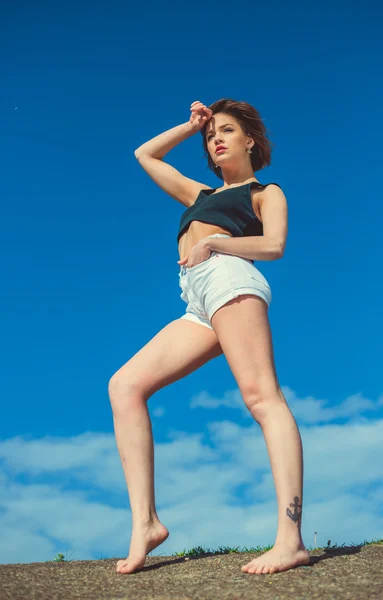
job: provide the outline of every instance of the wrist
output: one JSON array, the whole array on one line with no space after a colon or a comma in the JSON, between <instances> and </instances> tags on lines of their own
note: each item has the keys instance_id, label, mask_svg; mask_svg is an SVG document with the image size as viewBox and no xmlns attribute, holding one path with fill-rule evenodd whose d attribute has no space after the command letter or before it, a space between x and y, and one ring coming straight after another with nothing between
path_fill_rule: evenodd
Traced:
<instances>
[{"instance_id":1,"label":"wrist","mask_svg":"<svg viewBox=\"0 0 383 600\"><path fill-rule=\"evenodd\" d=\"M212 246L214 242L213 243L214 238L208 237L206 238L202 238L199 243L203 246L201 247L208 248L209 250L213 250Z\"/></svg>"},{"instance_id":2,"label":"wrist","mask_svg":"<svg viewBox=\"0 0 383 600\"><path fill-rule=\"evenodd\" d=\"M190 130L190 133L193 134L197 133L199 130L199 129L193 126L190 122L190 120L187 124Z\"/></svg>"}]
</instances>

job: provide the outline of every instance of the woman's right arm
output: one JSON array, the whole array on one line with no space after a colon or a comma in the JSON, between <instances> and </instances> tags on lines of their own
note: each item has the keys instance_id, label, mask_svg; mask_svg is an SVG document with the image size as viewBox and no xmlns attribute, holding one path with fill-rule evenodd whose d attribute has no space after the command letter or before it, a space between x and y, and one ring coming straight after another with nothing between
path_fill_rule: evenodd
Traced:
<instances>
[{"instance_id":1,"label":"woman's right arm","mask_svg":"<svg viewBox=\"0 0 383 600\"><path fill-rule=\"evenodd\" d=\"M162 160L165 155L174 147L182 141L190 137L195 133L200 130L203 125L211 116L211 111L198 101L191 105L192 114L189 122L184 123L164 132L145 143L135 150L135 155L140 164L152 179L168 194L189 208L195 201L201 189L210 189L206 185L184 176L176 169Z\"/></svg>"},{"instance_id":2,"label":"woman's right arm","mask_svg":"<svg viewBox=\"0 0 383 600\"><path fill-rule=\"evenodd\" d=\"M209 189L209 186L184 176L178 170L161 159L152 157L149 155L142 154L137 157L140 164L155 183L166 193L185 206L189 207L194 203L202 189Z\"/></svg>"},{"instance_id":3,"label":"woman's right arm","mask_svg":"<svg viewBox=\"0 0 383 600\"><path fill-rule=\"evenodd\" d=\"M199 101L195 101L190 105L191 115L189 121L166 131L145 143L135 150L135 156L138 157L143 154L151 156L152 158L161 159L174 147L181 142L200 130L212 116L212 111Z\"/></svg>"},{"instance_id":4,"label":"woman's right arm","mask_svg":"<svg viewBox=\"0 0 383 600\"><path fill-rule=\"evenodd\" d=\"M138 158L143 154L151 156L153 158L161 159L173 148L178 144L196 133L196 129L192 126L190 122L186 122L164 132L145 143L135 150L134 155Z\"/></svg>"}]
</instances>

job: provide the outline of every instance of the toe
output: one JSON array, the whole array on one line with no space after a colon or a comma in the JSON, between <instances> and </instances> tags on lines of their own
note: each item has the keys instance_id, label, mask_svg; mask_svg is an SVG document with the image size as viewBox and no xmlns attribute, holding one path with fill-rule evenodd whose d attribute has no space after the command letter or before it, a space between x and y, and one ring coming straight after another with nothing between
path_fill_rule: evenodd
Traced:
<instances>
[{"instance_id":1,"label":"toe","mask_svg":"<svg viewBox=\"0 0 383 600\"><path fill-rule=\"evenodd\" d=\"M263 569L262 573L265 574L266 574L270 573L271 567L272 566L268 564L264 566Z\"/></svg>"},{"instance_id":2,"label":"toe","mask_svg":"<svg viewBox=\"0 0 383 600\"><path fill-rule=\"evenodd\" d=\"M117 563L116 571L118 572L122 572L125 566L126 567L128 565L128 561L126 560L119 560Z\"/></svg>"},{"instance_id":3,"label":"toe","mask_svg":"<svg viewBox=\"0 0 383 600\"><path fill-rule=\"evenodd\" d=\"M275 566L270 566L269 572L270 574L274 574L274 573L278 572L278 567L274 565Z\"/></svg>"}]
</instances>

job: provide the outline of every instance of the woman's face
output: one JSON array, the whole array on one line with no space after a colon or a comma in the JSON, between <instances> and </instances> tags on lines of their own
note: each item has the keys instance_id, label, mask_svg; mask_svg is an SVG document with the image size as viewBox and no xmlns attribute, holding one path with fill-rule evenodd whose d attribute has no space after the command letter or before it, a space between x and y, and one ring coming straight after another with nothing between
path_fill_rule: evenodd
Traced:
<instances>
[{"instance_id":1,"label":"woman's face","mask_svg":"<svg viewBox=\"0 0 383 600\"><path fill-rule=\"evenodd\" d=\"M241 157L243 160L243 155L246 148L246 137L239 124L233 116L221 113L215 113L208 122L206 129L205 136L208 151L212 159L216 165L221 166L221 164L229 161L236 157ZM222 144L226 148L224 152L217 154L215 149Z\"/></svg>"}]
</instances>

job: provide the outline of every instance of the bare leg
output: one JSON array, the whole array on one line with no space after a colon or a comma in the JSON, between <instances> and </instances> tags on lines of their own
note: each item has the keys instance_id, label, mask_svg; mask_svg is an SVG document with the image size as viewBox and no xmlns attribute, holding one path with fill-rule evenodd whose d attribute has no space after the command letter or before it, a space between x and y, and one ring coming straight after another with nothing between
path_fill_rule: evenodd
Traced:
<instances>
[{"instance_id":1,"label":"bare leg","mask_svg":"<svg viewBox=\"0 0 383 600\"><path fill-rule=\"evenodd\" d=\"M238 384L246 406L261 428L264 435L272 470L278 503L278 530L274 548L242 567L242 571L250 573L272 573L292 568L300 564L307 564L310 559L309 552L305 549L301 535L302 490L303 469L302 444L297 425L279 385L274 359L273 345L267 305L260 297L248 294L232 300L216 311L211 320L213 327L232 372Z\"/></svg>"},{"instance_id":2,"label":"bare leg","mask_svg":"<svg viewBox=\"0 0 383 600\"><path fill-rule=\"evenodd\" d=\"M143 397L131 395L125 401L124 408L113 408L113 414L114 426L117 444L128 489L133 521L132 535L128 558L117 562L117 572L126 573L131 573L144 565L146 555L168 538L169 532L159 519L155 507L154 480L154 453L152 427L146 401Z\"/></svg>"},{"instance_id":3,"label":"bare leg","mask_svg":"<svg viewBox=\"0 0 383 600\"><path fill-rule=\"evenodd\" d=\"M281 391L279 395L274 400L268 399L249 410L260 425L264 435L272 470L276 490L278 505L278 530L274 548L242 567L242 571L259 574L270 573L285 570L300 564L308 564L310 556L304 545L301 533L301 521L303 498L303 463L302 444L300 434L294 418L285 400Z\"/></svg>"},{"instance_id":4,"label":"bare leg","mask_svg":"<svg viewBox=\"0 0 383 600\"><path fill-rule=\"evenodd\" d=\"M146 555L169 537L168 529L160 522L156 511L154 492L154 453L152 429L147 405L148 399L160 389L186 376L222 353L220 345L214 332L205 326L182 319L176 319L167 325L110 378L108 390L112 407L116 439L129 494L133 522L131 543L128 558L117 562L117 573L131 573L144 565Z\"/></svg>"}]
</instances>

